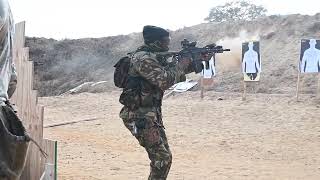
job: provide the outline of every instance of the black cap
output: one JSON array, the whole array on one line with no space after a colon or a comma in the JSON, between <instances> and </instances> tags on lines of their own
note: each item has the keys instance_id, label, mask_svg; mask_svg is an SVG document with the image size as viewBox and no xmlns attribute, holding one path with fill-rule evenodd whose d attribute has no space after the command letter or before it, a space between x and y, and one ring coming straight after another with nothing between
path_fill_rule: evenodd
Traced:
<instances>
[{"instance_id":1,"label":"black cap","mask_svg":"<svg viewBox=\"0 0 320 180\"><path fill-rule=\"evenodd\" d=\"M169 37L169 32L166 30L160 27L148 25L147 25L143 27L143 36L145 43L149 43L153 42L157 40L161 40L164 37Z\"/></svg>"}]
</instances>

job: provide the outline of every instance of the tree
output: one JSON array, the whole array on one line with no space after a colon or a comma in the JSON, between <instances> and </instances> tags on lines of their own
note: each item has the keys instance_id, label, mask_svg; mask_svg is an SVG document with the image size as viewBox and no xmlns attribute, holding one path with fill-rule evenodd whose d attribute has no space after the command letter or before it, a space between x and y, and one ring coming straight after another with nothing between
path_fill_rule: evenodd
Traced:
<instances>
[{"instance_id":1,"label":"tree","mask_svg":"<svg viewBox=\"0 0 320 180\"><path fill-rule=\"evenodd\" d=\"M240 0L242 1L236 1L228 3L224 5L217 6L212 8L209 13L209 16L204 19L205 21L212 22L223 22L228 21L247 20L253 20L259 17L264 16L266 15L267 9L266 9L262 6L257 6L259 5L252 4L244 0Z\"/></svg>"}]
</instances>

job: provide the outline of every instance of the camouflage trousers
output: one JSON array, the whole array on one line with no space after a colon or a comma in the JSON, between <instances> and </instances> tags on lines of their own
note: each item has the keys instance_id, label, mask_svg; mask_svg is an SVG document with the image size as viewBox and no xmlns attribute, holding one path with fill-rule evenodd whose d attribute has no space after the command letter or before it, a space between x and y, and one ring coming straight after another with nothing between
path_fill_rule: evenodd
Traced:
<instances>
[{"instance_id":1,"label":"camouflage trousers","mask_svg":"<svg viewBox=\"0 0 320 180\"><path fill-rule=\"evenodd\" d=\"M127 120L128 119L123 119L124 124L136 138L139 142L139 144L145 148L148 154L149 159L151 160L150 167L150 174L148 180L166 180L171 166L172 160L172 155L170 150L165 132L163 127L158 125L154 120L154 119L146 117L146 118L133 119Z\"/></svg>"}]
</instances>

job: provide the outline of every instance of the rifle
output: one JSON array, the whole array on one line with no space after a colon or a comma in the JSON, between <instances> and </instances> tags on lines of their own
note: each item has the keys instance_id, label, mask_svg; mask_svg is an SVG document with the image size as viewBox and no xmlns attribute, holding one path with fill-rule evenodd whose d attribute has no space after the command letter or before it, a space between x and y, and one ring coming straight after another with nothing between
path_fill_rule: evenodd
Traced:
<instances>
[{"instance_id":1,"label":"rifle","mask_svg":"<svg viewBox=\"0 0 320 180\"><path fill-rule=\"evenodd\" d=\"M182 50L178 52L171 52L161 53L162 56L171 57L176 60L178 61L184 59L191 59L192 61L192 65L195 72L195 73L199 73L201 72L203 68L202 61L208 61L210 60L213 55L214 57L216 53L222 53L225 51L230 51L230 49L225 49L221 46L216 45L215 43L207 45L203 47L196 47L197 41L191 42L190 43L187 39L183 39L185 40L181 41Z\"/></svg>"}]
</instances>

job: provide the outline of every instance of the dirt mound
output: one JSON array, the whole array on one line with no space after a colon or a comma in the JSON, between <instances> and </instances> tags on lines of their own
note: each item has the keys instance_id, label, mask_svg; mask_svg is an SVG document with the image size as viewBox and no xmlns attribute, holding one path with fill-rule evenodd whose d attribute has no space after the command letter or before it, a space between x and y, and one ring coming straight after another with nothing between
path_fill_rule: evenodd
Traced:
<instances>
[{"instance_id":1,"label":"dirt mound","mask_svg":"<svg viewBox=\"0 0 320 180\"><path fill-rule=\"evenodd\" d=\"M232 52L227 56L218 57L217 64L218 75L216 79L215 91L228 91L237 92L241 90L241 82L242 76L240 72L240 46L242 41L254 39L259 39L261 44L262 58L262 73L261 82L257 88L257 92L264 93L293 93L295 89L297 73L297 63L299 56L300 40L303 38L315 38L320 36L320 13L313 16L301 15L271 16L258 19L250 22L246 21L217 23L205 23L171 32L172 42L172 49L177 50L180 48L180 41L185 38L198 41L199 47L209 43L218 42L222 44L227 48L232 48ZM112 81L113 69L113 65L120 57L137 48L142 42L142 37L140 33L109 37L96 39L92 38L85 39L56 41L52 39L36 38L27 38L27 46L30 47L30 57L35 62L36 82L35 86L39 89L42 96L57 95L65 92L86 82L92 82L105 81L109 82L109 88L104 88L110 90L114 89ZM312 74L302 78L305 93L315 92L316 87L316 78L312 78Z\"/></svg>"}]
</instances>

